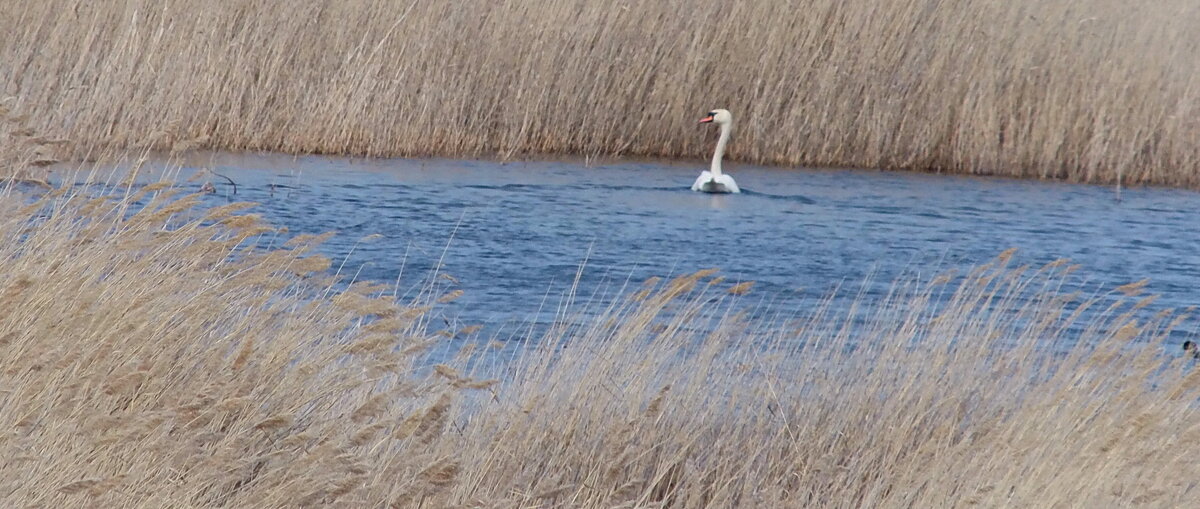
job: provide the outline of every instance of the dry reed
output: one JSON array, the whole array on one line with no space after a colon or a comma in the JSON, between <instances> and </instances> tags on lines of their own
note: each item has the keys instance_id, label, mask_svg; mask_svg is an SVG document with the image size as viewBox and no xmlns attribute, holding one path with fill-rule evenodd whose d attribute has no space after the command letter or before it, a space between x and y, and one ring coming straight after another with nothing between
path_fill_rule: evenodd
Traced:
<instances>
[{"instance_id":1,"label":"dry reed","mask_svg":"<svg viewBox=\"0 0 1200 509\"><path fill-rule=\"evenodd\" d=\"M93 156L110 147L185 150L198 147L379 155L513 156L527 153L706 157L708 132L696 129L695 120L711 107L728 107L737 117L733 159L762 163L867 167L1200 187L1200 107L1197 98L1200 11L1191 0L1166 0L1148 4L1102 0L935 1L766 0L719 2L672 0L651 2L350 0L341 2L129 0L107 2L3 0L0 8L0 93L39 130L75 140L74 156Z\"/></svg>"},{"instance_id":2,"label":"dry reed","mask_svg":"<svg viewBox=\"0 0 1200 509\"><path fill-rule=\"evenodd\" d=\"M389 302L384 286L357 283L335 292L309 262L316 236L255 246L241 230L258 224L212 220L239 212L239 205L206 211L187 208L193 201L143 189L147 206L53 191L33 204L12 190L0 194L0 453L0 504L15 507L963 507L1180 507L1194 505L1200 493L1194 459L1200 454L1200 372L1180 359L1164 359L1159 348L1178 319L1166 311L1149 318L1129 287L1113 289L1118 305L1064 296L1056 289L1074 268L1058 262L1036 270L1014 266L1012 251L964 276L939 277L932 284L899 281L888 298L839 310L829 301L786 322L754 324L733 314L728 283L715 283L715 270L646 283L639 298L590 303L602 310L579 327L556 327L509 362L478 362L495 351L477 348L435 367L417 361L420 349L440 341L427 328L437 304Z\"/></svg>"}]
</instances>

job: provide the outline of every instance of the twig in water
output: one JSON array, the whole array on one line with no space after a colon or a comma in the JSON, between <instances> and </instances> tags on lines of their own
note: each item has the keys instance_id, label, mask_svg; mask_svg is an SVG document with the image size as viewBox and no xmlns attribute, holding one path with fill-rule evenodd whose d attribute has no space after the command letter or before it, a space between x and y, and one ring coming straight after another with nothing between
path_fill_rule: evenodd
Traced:
<instances>
[{"instance_id":1,"label":"twig in water","mask_svg":"<svg viewBox=\"0 0 1200 509\"><path fill-rule=\"evenodd\" d=\"M290 196L291 190L296 189L295 187L288 185L284 184L270 183L269 185L270 195L272 198L276 189L285 189L289 190L288 193L288 199Z\"/></svg>"},{"instance_id":2,"label":"twig in water","mask_svg":"<svg viewBox=\"0 0 1200 509\"><path fill-rule=\"evenodd\" d=\"M206 168L206 170L213 174L226 180L230 183L233 189L233 194L237 194L237 185L232 179L225 175L218 173L214 171L210 168Z\"/></svg>"}]
</instances>

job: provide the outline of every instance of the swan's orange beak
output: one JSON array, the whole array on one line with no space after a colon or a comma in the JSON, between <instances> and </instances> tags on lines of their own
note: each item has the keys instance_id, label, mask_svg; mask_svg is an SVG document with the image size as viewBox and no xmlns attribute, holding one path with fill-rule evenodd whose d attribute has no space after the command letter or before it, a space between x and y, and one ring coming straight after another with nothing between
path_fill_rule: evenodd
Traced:
<instances>
[{"instance_id":1,"label":"swan's orange beak","mask_svg":"<svg viewBox=\"0 0 1200 509\"><path fill-rule=\"evenodd\" d=\"M709 123L713 122L714 119L712 115L708 115L700 120L699 123Z\"/></svg>"}]
</instances>

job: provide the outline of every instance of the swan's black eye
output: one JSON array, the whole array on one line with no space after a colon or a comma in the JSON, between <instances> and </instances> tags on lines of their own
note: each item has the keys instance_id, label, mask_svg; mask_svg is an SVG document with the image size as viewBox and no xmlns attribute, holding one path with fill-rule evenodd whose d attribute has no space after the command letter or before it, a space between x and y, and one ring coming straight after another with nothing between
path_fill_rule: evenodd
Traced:
<instances>
[{"instance_id":1,"label":"swan's black eye","mask_svg":"<svg viewBox=\"0 0 1200 509\"><path fill-rule=\"evenodd\" d=\"M710 116L714 116L715 118L716 113L715 111L712 111L707 114Z\"/></svg>"}]
</instances>

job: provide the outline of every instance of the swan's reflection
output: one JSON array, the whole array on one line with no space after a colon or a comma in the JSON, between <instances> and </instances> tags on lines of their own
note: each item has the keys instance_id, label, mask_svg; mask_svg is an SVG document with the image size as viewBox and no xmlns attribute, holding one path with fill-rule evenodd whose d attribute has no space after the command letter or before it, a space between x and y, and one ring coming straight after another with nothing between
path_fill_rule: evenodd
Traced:
<instances>
[{"instance_id":1,"label":"swan's reflection","mask_svg":"<svg viewBox=\"0 0 1200 509\"><path fill-rule=\"evenodd\" d=\"M708 202L709 208L716 210L725 210L729 208L728 197L724 194L720 194L714 193L709 196L709 200Z\"/></svg>"}]
</instances>

